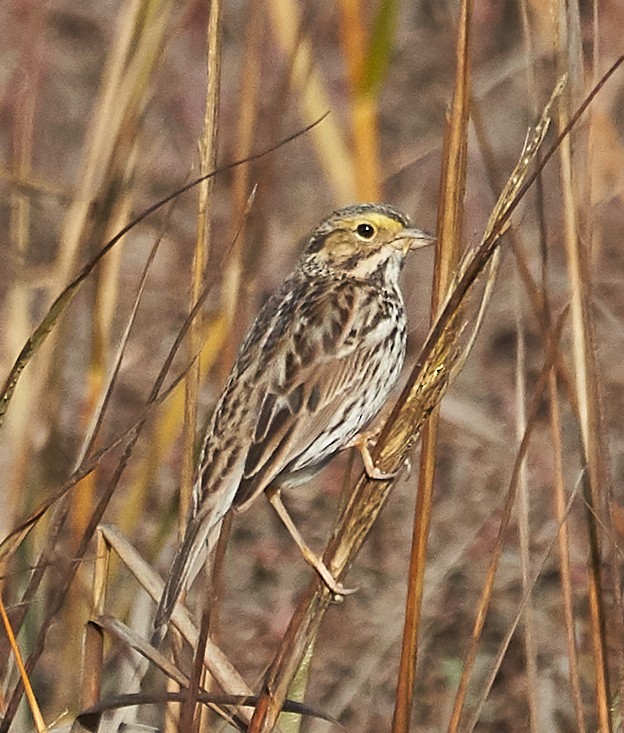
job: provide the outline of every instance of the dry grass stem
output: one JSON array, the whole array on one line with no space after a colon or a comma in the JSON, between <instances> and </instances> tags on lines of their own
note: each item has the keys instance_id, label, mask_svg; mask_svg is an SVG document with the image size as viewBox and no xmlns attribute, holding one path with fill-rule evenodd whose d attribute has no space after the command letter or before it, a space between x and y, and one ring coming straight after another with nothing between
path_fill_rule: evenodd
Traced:
<instances>
[{"instance_id":1,"label":"dry grass stem","mask_svg":"<svg viewBox=\"0 0 624 733\"><path fill-rule=\"evenodd\" d=\"M83 648L82 683L81 707L86 708L97 703L100 699L104 658L104 638L101 629L89 620L85 625ZM110 549L101 532L98 530L96 537L97 546L93 582L91 610L90 614L91 618L101 616L105 611L106 592L110 562Z\"/></svg>"},{"instance_id":2,"label":"dry grass stem","mask_svg":"<svg viewBox=\"0 0 624 733\"><path fill-rule=\"evenodd\" d=\"M48 728L45 723L30 681L28 672L24 664L23 659L7 614L2 596L0 594L0 615L5 633L9 641L12 653L18 669L22 683L24 686L30 708L35 724L38 733L47 733Z\"/></svg>"},{"instance_id":3,"label":"dry grass stem","mask_svg":"<svg viewBox=\"0 0 624 733\"><path fill-rule=\"evenodd\" d=\"M149 564L145 562L131 545L115 527L108 525L102 525L101 530L106 540L149 595L156 601L160 599L164 584ZM251 691L243 680L218 647L208 639L205 655L205 663L210 671L224 689L233 694L250 695ZM184 607L178 604L172 616L172 624L176 627L192 648L196 647L199 633L191 621L190 615Z\"/></svg>"},{"instance_id":4,"label":"dry grass stem","mask_svg":"<svg viewBox=\"0 0 624 733\"><path fill-rule=\"evenodd\" d=\"M198 208L196 238L192 267L190 302L191 310L203 287L206 267L210 249L211 198L214 181L213 177L205 178L215 167L217 155L217 118L219 102L220 70L220 39L219 30L221 7L220 1L210 5L207 33L207 83L203 130L199 143L200 177L204 178L198 187ZM179 513L179 535L183 535L190 504L193 483L199 384L202 365L196 362L190 370L185 381L185 402ZM200 312L190 325L187 347L190 358L199 350L202 328Z\"/></svg>"},{"instance_id":5,"label":"dry grass stem","mask_svg":"<svg viewBox=\"0 0 624 733\"><path fill-rule=\"evenodd\" d=\"M460 10L457 36L455 87L449 122L446 129L443 157L443 167L438 208L437 245L430 314L433 322L450 285L461 254L464 197L466 184L468 131L470 108L470 67L469 58L471 15L471 3L463 1ZM418 658L418 643L424 587L428 537L431 517L437 450L438 409L434 409L423 431L421 456L410 560L408 593L395 706L392 727L393 733L406 733L410 730L414 690L414 680Z\"/></svg>"},{"instance_id":6,"label":"dry grass stem","mask_svg":"<svg viewBox=\"0 0 624 733\"><path fill-rule=\"evenodd\" d=\"M573 181L572 147L570 139L566 138L561 146L560 159L564 213L564 238L569 274L574 366L579 408L580 432L588 468L586 496L590 509L587 513L590 549L589 572L589 598L598 718L600 732L607 733L612 730L610 707L611 703L605 632L606 612L604 607L601 538L596 526L596 516L604 518L608 476L605 463L605 450L599 416L601 387L595 347L595 329L591 306L591 275L588 252L581 242L579 218L581 192L584 186L583 176L578 184ZM559 127L564 130L569 118L565 105L580 95L579 90L582 84L580 26L577 15L578 7L573 3L570 12L562 20L555 38L560 64L570 66L576 72L572 77L576 94L563 99L559 107Z\"/></svg>"}]
</instances>

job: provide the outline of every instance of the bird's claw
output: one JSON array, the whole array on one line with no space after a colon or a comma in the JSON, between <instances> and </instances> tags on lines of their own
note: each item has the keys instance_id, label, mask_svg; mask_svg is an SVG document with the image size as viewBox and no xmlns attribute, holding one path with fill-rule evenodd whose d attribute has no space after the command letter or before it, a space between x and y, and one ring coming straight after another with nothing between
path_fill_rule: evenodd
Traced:
<instances>
[{"instance_id":1,"label":"bird's claw","mask_svg":"<svg viewBox=\"0 0 624 733\"><path fill-rule=\"evenodd\" d=\"M350 595L357 592L358 588L348 588L344 586L340 582L335 579L327 567L320 558L315 557L313 561L311 558L306 558L318 573L325 584L332 593L334 597L334 600L340 602L344 596Z\"/></svg>"},{"instance_id":2,"label":"bird's claw","mask_svg":"<svg viewBox=\"0 0 624 733\"><path fill-rule=\"evenodd\" d=\"M362 433L353 440L348 447L354 447L359 450L367 477L373 480L383 480L388 481L394 479L398 475L399 471L391 472L384 472L375 465L369 449L369 442L375 433Z\"/></svg>"}]
</instances>

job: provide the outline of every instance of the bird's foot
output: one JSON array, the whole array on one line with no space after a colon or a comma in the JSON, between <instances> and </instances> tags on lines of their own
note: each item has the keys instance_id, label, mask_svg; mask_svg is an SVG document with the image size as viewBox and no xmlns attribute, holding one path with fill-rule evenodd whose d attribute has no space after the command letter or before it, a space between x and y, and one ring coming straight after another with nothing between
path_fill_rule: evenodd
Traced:
<instances>
[{"instance_id":1,"label":"bird's foot","mask_svg":"<svg viewBox=\"0 0 624 733\"><path fill-rule=\"evenodd\" d=\"M279 489L275 487L270 487L265 490L267 497L293 539L297 545L305 561L314 568L328 588L334 595L338 599L356 592L358 588L346 588L338 581L334 577L321 558L312 551L304 540L282 501Z\"/></svg>"},{"instance_id":2,"label":"bird's foot","mask_svg":"<svg viewBox=\"0 0 624 733\"><path fill-rule=\"evenodd\" d=\"M396 478L398 472L383 472L375 465L369 448L369 444L373 437L377 437L378 431L366 432L361 433L350 442L347 447L353 447L358 449L362 460L367 477L373 480L390 480Z\"/></svg>"}]
</instances>

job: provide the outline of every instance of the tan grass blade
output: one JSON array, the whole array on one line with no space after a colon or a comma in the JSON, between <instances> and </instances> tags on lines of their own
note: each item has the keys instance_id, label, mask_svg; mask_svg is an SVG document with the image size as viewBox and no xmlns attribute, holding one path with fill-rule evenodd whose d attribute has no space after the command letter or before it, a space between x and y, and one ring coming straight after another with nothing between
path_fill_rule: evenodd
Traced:
<instances>
[{"instance_id":1,"label":"tan grass blade","mask_svg":"<svg viewBox=\"0 0 624 733\"><path fill-rule=\"evenodd\" d=\"M102 615L89 622L101 632L105 631L120 642L125 647L138 653L154 668L166 675L168 679L173 680L180 689L187 690L189 683L188 677L165 656L119 620L107 615ZM184 703L187 691L175 694L167 693L151 696L139 690L138 680L134 680L136 692L127 692L122 696L104 699L85 707L78 717L79 721L86 722L100 713L116 710L115 723L126 721L127 708L131 706L168 702ZM237 719L226 711L223 706L229 704L235 705L244 703L250 697L246 695L234 696L221 695L209 696L202 692L198 694L200 700L237 728L241 729L237 723ZM245 721L245 710L237 716L241 723ZM214 702L210 701L212 697L216 698ZM111 722L107 721L113 730Z\"/></svg>"},{"instance_id":2,"label":"tan grass blade","mask_svg":"<svg viewBox=\"0 0 624 733\"><path fill-rule=\"evenodd\" d=\"M68 213L64 227L62 256L58 266L60 283L67 279L88 215L89 207L114 156L119 134L126 120L136 114L145 101L148 80L160 53L171 5L170 0L133 0L124 7L118 19L115 43L109 55L109 62L103 76L100 95L86 145L86 156L81 179L77 187L77 196Z\"/></svg>"},{"instance_id":3,"label":"tan grass blade","mask_svg":"<svg viewBox=\"0 0 624 733\"><path fill-rule=\"evenodd\" d=\"M157 669L182 687L186 687L188 683L188 677L172 662L162 653L147 642L132 629L116 618L106 614L93 617L92 622L102 630L108 632L127 648L137 652L146 659ZM107 529L103 528L105 534Z\"/></svg>"},{"instance_id":4,"label":"tan grass blade","mask_svg":"<svg viewBox=\"0 0 624 733\"><path fill-rule=\"evenodd\" d=\"M592 309L592 277L589 252L581 234L579 215L583 199L589 203L585 166L573 165L571 141L567 137L563 142L560 153L560 165L564 218L564 239L570 288L572 340L572 347L582 442L587 469L586 501L588 506L587 517L589 540L588 594L589 598L591 641L595 679L596 705L599 730L603 733L612 731L611 707L612 701L609 679L604 589L605 579L602 567L602 539L597 524L608 517L606 504L608 492L609 475L606 465L606 449L600 415L602 383L596 354L595 327ZM553 36L560 66L571 66L574 91L559 106L559 127L564 130L569 120L567 108L571 101L580 96L580 88L583 83L581 38L577 3L571 3L568 12L562 16Z\"/></svg>"},{"instance_id":5,"label":"tan grass blade","mask_svg":"<svg viewBox=\"0 0 624 733\"><path fill-rule=\"evenodd\" d=\"M161 597L164 583L150 565L146 563L132 546L118 530L114 525L104 524L100 528L106 540L124 564L136 578L148 594L157 602ZM208 639L205 655L205 664L224 689L233 694L250 695L251 691L242 678L217 645ZM179 602L172 616L172 622L193 649L197 644L198 631L193 624L189 613Z\"/></svg>"},{"instance_id":6,"label":"tan grass blade","mask_svg":"<svg viewBox=\"0 0 624 733\"><path fill-rule=\"evenodd\" d=\"M215 168L217 153L217 119L219 104L220 72L220 35L219 31L221 2L211 2L208 18L207 41L207 81L203 128L199 142L199 153L200 173L202 177ZM194 476L194 449L195 445L199 386L201 365L196 362L190 369L185 381L185 405L179 511L179 530L182 537L189 509ZM196 236L191 275L190 310L202 289L210 247L210 227L214 179L208 177L198 185L198 207ZM188 353L191 357L198 351L202 331L201 312L189 326Z\"/></svg>"},{"instance_id":7,"label":"tan grass blade","mask_svg":"<svg viewBox=\"0 0 624 733\"><path fill-rule=\"evenodd\" d=\"M538 700L538 681L537 650L530 576L531 572L530 509L530 494L527 456L524 456L518 478L518 519L520 546L522 586L526 599L523 605L524 612L522 622L527 685L527 699L529 712L530 733L538 733L542 728L540 706ZM515 387L515 423L516 439L520 445L527 426L526 403L527 373L525 325L522 311L521 286L518 275L514 280L514 299L516 342Z\"/></svg>"},{"instance_id":8,"label":"tan grass blade","mask_svg":"<svg viewBox=\"0 0 624 733\"><path fill-rule=\"evenodd\" d=\"M219 0L210 3L207 27L207 51L206 56L207 76L203 128L198 144L199 152L200 172L202 176L214 168L217 160L217 124L220 96L221 72L221 35L220 30L221 4ZM201 364L195 361L185 380L184 429L182 435L182 459L178 511L178 523L179 537L183 538L190 507L195 477L195 453ZM190 310L202 289L211 245L211 219L214 179L208 177L198 186L198 206L196 236L192 267L190 302ZM202 713L195 703L202 676L202 661L205 648L203 623L200 629L199 642L203 646L198 650L187 697L178 715L176 706L170 708L166 717L165 731L175 731L177 726L184 730L199 730L199 718L195 727L194 719ZM188 343L188 355L192 357L200 343L203 314L199 313L190 325ZM170 683L167 688L171 691L177 687Z\"/></svg>"},{"instance_id":9,"label":"tan grass blade","mask_svg":"<svg viewBox=\"0 0 624 733\"><path fill-rule=\"evenodd\" d=\"M362 79L367 48L367 37L364 14L361 0L341 0L339 13L341 45L346 64L350 91L350 117L353 142L353 161L357 191L357 201L380 201L379 178L377 106L375 97L362 90Z\"/></svg>"},{"instance_id":10,"label":"tan grass blade","mask_svg":"<svg viewBox=\"0 0 624 733\"><path fill-rule=\"evenodd\" d=\"M38 733L47 733L48 729L42 716L38 703L31 685L27 670L26 670L19 647L11 626L1 594L0 595L0 616L13 653L26 694L30 708Z\"/></svg>"},{"instance_id":11,"label":"tan grass blade","mask_svg":"<svg viewBox=\"0 0 624 733\"><path fill-rule=\"evenodd\" d=\"M222 374L227 374L235 358L236 345L243 336L237 332L241 329L243 319L238 317L253 296L253 264L247 261L245 255L247 231L247 217L251 207L249 192L252 188L252 200L255 199L257 183L251 184L252 164L240 165L233 173L230 227L232 246L228 254L223 273L221 303L230 338L223 353L221 366ZM236 132L236 158L247 158L251 152L259 121L259 108L261 84L261 67L262 49L266 27L264 6L252 0L248 0L249 11L245 34L244 58L240 74L239 117ZM261 257L254 246L254 259Z\"/></svg>"},{"instance_id":12,"label":"tan grass blade","mask_svg":"<svg viewBox=\"0 0 624 733\"><path fill-rule=\"evenodd\" d=\"M559 528L557 536L566 632L566 638L570 683L578 733L585 733L586 728L581 689L576 634L576 627L573 603L574 598L569 547L569 532L567 522L564 521L566 500L565 495L562 438L562 428L559 403L557 372L553 369L549 377L549 419L554 458L554 479L555 515Z\"/></svg>"},{"instance_id":13,"label":"tan grass blade","mask_svg":"<svg viewBox=\"0 0 624 733\"><path fill-rule=\"evenodd\" d=\"M81 681L81 707L85 708L95 704L99 701L101 692L104 657L104 637L100 628L89 620L85 625L83 641L82 670ZM108 574L110 563L110 550L99 530L96 537L96 557L93 576L92 594L90 616L92 618L104 614Z\"/></svg>"},{"instance_id":14,"label":"tan grass blade","mask_svg":"<svg viewBox=\"0 0 624 733\"><path fill-rule=\"evenodd\" d=\"M31 179L33 167L34 128L37 117L37 100L41 87L45 42L44 37L45 9L34 6L29 14L20 53L25 76L29 80L16 99L16 107L12 133L13 145L10 175L14 183L11 187L9 220L10 252L14 264L16 277L9 287L5 302L5 322L11 326L6 329L6 359L15 355L30 332L30 312L33 290L28 280L26 263L31 252L31 195L20 183ZM3 512L0 521L0 532L12 524L20 507L18 497L22 497L32 456L31 422L30 417L36 401L35 383L37 378L32 373L25 375L25 383L17 396L13 416L7 428L4 441L11 459L5 482Z\"/></svg>"},{"instance_id":15,"label":"tan grass blade","mask_svg":"<svg viewBox=\"0 0 624 733\"><path fill-rule=\"evenodd\" d=\"M350 88L350 111L353 142L353 155L358 201L380 201L379 148L377 97L372 90L364 89L362 82L368 43L364 26L365 20L360 0L341 0L340 27L343 51L347 66Z\"/></svg>"},{"instance_id":16,"label":"tan grass blade","mask_svg":"<svg viewBox=\"0 0 624 733\"><path fill-rule=\"evenodd\" d=\"M303 120L305 124L326 114L332 106L321 75L313 63L311 43L307 38L300 39L300 20L298 8L295 0L269 0L268 6L272 27L278 44L282 51L292 58L291 77L293 86L298 90ZM312 137L322 166L329 184L332 188L334 198L339 205L350 203L356 198L356 182L351 157L344 136L335 116L329 116L322 127L315 129Z\"/></svg>"},{"instance_id":17,"label":"tan grass blade","mask_svg":"<svg viewBox=\"0 0 624 733\"><path fill-rule=\"evenodd\" d=\"M469 57L471 4L465 0L460 7L456 48L456 79L449 121L446 129L443 150L443 165L438 212L437 243L431 306L431 322L433 322L450 284L461 253L463 210L466 180L467 149L470 106L470 64ZM414 683L418 654L418 639L421 617L426 561L426 554L433 498L439 410L435 408L423 430L422 446L410 558L408 591L396 696L392 725L392 733L408 733L411 727L411 715L415 688Z\"/></svg>"},{"instance_id":18,"label":"tan grass blade","mask_svg":"<svg viewBox=\"0 0 624 733\"><path fill-rule=\"evenodd\" d=\"M615 192L621 198L624 191L624 149L618 137L613 135L614 122L608 121L598 108L593 107L591 111L588 139L588 180L585 204L591 211L596 202L598 192L597 179L604 178L606 168L611 179L611 189L609 197ZM624 596L622 586L624 561L616 543L612 541L616 523L616 516L614 510L617 506L615 498L615 487L610 476L606 488L606 521L609 540L609 576L614 607L614 628L611 636L615 650L613 656L617 679L612 714L615 728L621 727L624 721ZM592 79L596 79L600 72L602 51L600 29L600 14L598 2L593 2L592 31L593 52L592 59ZM601 235L593 226L590 233L590 247L595 253ZM606 158L613 162L610 166ZM603 153L608 150L609 156Z\"/></svg>"},{"instance_id":19,"label":"tan grass blade","mask_svg":"<svg viewBox=\"0 0 624 733\"><path fill-rule=\"evenodd\" d=\"M101 530L107 541L123 563L137 579L153 600L158 601L162 595L164 583L151 567L143 559L114 525L102 525ZM237 695L251 695L250 689L217 645L207 637L202 656L205 667L225 691ZM192 622L190 614L179 601L171 619L173 625L193 649L197 649L201 635ZM188 687L189 681L187 677L180 679L179 674L173 675L168 672L169 663L164 664L163 655L143 640L137 638L129 644L169 676L167 677L179 686ZM248 711L243 710L240 716L247 720L251 717ZM116 630L123 628L119 621L114 621ZM140 678L148 670L145 666L139 676ZM133 634L130 630L126 630L126 634ZM113 621L106 622L110 625Z\"/></svg>"},{"instance_id":20,"label":"tan grass blade","mask_svg":"<svg viewBox=\"0 0 624 733\"><path fill-rule=\"evenodd\" d=\"M542 727L542 708L540 704L535 620L529 582L531 572L530 513L530 499L527 462L526 458L519 477L520 486L518 496L518 518L520 541L522 586L527 598L524 608L523 637L525 656L527 700L531 733L537 733ZM516 349L516 437L519 444L527 428L526 417L527 405L526 392L526 350L525 327L520 289L521 282L527 283L526 273L528 269L523 257L519 257L519 246L513 246L517 261L522 263L517 269L515 275ZM542 315L541 321L545 337L550 328L550 309L548 299L545 258L547 234L546 229L546 215L543 194L543 181L541 176L537 179L534 197L534 206L539 226L540 248L542 255L542 289L537 298L532 298L533 305ZM539 107L536 79L537 58L534 47L530 19L526 0L522 0L520 7L522 22L524 52L527 68L527 90L534 114ZM563 364L563 357L559 355L559 359Z\"/></svg>"}]
</instances>

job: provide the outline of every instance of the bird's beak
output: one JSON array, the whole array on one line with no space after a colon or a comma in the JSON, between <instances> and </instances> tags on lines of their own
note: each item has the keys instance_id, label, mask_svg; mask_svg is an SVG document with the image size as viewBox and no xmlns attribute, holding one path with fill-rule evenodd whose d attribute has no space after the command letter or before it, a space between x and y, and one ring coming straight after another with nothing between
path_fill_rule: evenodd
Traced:
<instances>
[{"instance_id":1,"label":"bird's beak","mask_svg":"<svg viewBox=\"0 0 624 733\"><path fill-rule=\"evenodd\" d=\"M402 231L397 239L397 243L404 253L430 245L436 241L436 236L424 230L413 228L407 228Z\"/></svg>"}]
</instances>

